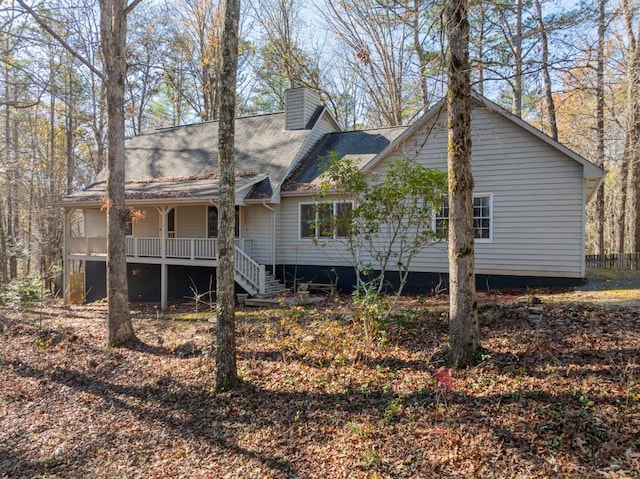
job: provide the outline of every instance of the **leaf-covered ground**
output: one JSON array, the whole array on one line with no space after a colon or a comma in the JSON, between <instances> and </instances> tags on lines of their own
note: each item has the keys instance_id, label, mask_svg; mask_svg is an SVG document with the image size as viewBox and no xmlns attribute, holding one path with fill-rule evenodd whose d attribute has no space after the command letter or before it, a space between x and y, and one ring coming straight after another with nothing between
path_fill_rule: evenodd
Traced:
<instances>
[{"instance_id":1,"label":"leaf-covered ground","mask_svg":"<svg viewBox=\"0 0 640 479\"><path fill-rule=\"evenodd\" d=\"M141 342L126 348L106 350L105 307L97 304L65 309L57 302L19 312L0 309L0 477L184 478L374 478L378 477L463 478L640 478L640 290L627 287L606 291L516 292L481 296L481 329L485 353L477 367L449 375L442 367L446 343L445 298L406 297L397 316L374 341L365 337L346 298L308 308L293 307L238 312L239 370L244 382L236 392L213 393L210 349L214 325L185 305L160 317L153 306L133 305L135 327ZM542 300L543 313L529 309L532 293Z\"/></svg>"}]
</instances>

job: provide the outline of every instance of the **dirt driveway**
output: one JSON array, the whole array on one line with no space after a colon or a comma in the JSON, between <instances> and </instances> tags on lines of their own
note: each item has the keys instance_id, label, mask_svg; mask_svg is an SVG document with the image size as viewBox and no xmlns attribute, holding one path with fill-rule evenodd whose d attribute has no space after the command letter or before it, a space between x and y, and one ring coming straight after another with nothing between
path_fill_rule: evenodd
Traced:
<instances>
[{"instance_id":1,"label":"dirt driveway","mask_svg":"<svg viewBox=\"0 0 640 479\"><path fill-rule=\"evenodd\" d=\"M590 302L613 307L626 307L637 308L640 315L640 271L623 271L599 269L587 270L587 280L585 284L575 289L575 291L564 295L553 295L553 301L561 300L586 302Z\"/></svg>"}]
</instances>

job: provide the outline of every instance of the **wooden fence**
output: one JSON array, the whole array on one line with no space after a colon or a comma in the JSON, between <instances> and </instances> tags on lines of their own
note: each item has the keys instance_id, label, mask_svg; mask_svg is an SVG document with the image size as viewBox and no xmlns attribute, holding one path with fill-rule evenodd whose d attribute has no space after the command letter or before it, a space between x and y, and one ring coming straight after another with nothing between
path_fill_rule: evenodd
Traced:
<instances>
[{"instance_id":1,"label":"wooden fence","mask_svg":"<svg viewBox=\"0 0 640 479\"><path fill-rule=\"evenodd\" d=\"M586 255L586 268L600 268L626 270L640 270L640 253L629 253L621 255L617 254L593 255Z\"/></svg>"}]
</instances>

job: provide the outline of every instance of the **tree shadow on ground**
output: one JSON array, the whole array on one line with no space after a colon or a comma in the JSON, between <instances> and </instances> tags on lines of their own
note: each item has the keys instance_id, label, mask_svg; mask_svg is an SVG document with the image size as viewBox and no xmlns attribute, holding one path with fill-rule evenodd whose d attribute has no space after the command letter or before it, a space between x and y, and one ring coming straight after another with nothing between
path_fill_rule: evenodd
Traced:
<instances>
[{"instance_id":1,"label":"tree shadow on ground","mask_svg":"<svg viewBox=\"0 0 640 479\"><path fill-rule=\"evenodd\" d=\"M549 447L560 449L582 465L594 464L591 458L614 434L621 447L631 444L638 439L615 429L620 425L604 421L597 411L607 407L619 408L621 399L615 392L585 401L579 394L567 393L552 394L542 391L523 391L517 394L493 394L478 396L465 392L447 392L429 389L401 397L381 390L363 392L352 390L341 393L317 393L270 390L247 382L231 393L214 394L207 385L189 385L166 376L151 384L125 385L99 378L88 373L62 367L50 371L22 362L0 361L1 366L21 376L57 383L76 392L95 395L101 402L100 410L109 409L129 414L153 428L162 428L179 437L197 439L199 444L254 460L279 477L303 477L309 465L299 459L295 461L287 459L287 451L292 453L305 438L305 430L322 435L329 422L340 428L359 421L368 421L386 432L371 440L382 448L388 437L409 441L404 445L406 454L419 452L425 440L419 433L407 432L415 437L398 437L397 432L405 425L420 419L438 417L432 413L442 408L448 411L441 421L430 425L455 429L467 427L485 432L516 451L522 460L534 467L542 452L549 452ZM26 460L19 449L6 451L2 473L25 475L43 473L48 460L37 462ZM242 447L240 439L249 433L270 429L281 438L281 450ZM537 414L527 422L525 430L509 422L504 414L507 409ZM329 444L332 436L325 433L317 442ZM51 458L56 467L63 468L66 460ZM577 451L571 444L579 438L583 449ZM422 466L427 472L430 458L425 458ZM396 412L392 404L403 404Z\"/></svg>"}]
</instances>

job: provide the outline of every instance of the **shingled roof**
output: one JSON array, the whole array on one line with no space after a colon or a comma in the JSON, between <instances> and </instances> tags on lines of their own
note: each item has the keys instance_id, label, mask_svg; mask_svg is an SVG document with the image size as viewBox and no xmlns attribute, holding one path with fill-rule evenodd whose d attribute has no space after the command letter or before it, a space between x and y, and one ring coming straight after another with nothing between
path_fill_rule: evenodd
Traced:
<instances>
[{"instance_id":1,"label":"shingled roof","mask_svg":"<svg viewBox=\"0 0 640 479\"><path fill-rule=\"evenodd\" d=\"M214 197L218 196L217 163L218 121L159 129L145 132L131 139L126 146L126 183L125 188L127 199L191 197L198 198ZM278 113L239 118L236 121L235 153L238 188L261 182L260 190L270 191L283 180L287 170L296 157L309 133L309 130L284 130L285 113ZM95 201L106 194L106 171L102 171L85 190L77 192L65 198L64 203Z\"/></svg>"},{"instance_id":2,"label":"shingled roof","mask_svg":"<svg viewBox=\"0 0 640 479\"><path fill-rule=\"evenodd\" d=\"M328 166L328 154L333 151L340 159L351 159L359 166L363 166L376 156L407 129L406 125L398 127L333 133L326 134L302 160L293 172L287 179L282 187L283 191L299 191L313 189L319 186L319 178Z\"/></svg>"}]
</instances>

